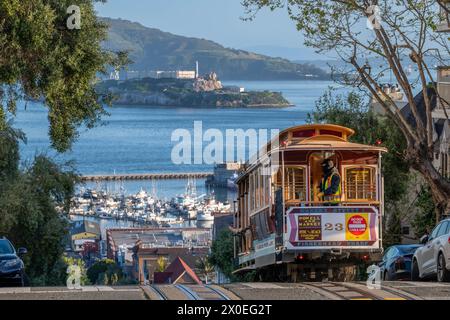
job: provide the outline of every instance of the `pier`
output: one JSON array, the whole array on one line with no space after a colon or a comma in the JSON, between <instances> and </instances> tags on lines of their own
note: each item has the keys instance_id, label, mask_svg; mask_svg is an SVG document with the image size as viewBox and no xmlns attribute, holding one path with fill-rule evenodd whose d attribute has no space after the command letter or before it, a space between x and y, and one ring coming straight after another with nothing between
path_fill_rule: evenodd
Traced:
<instances>
[{"instance_id":1,"label":"pier","mask_svg":"<svg viewBox=\"0 0 450 320\"><path fill-rule=\"evenodd\" d=\"M109 181L132 180L150 180L154 179L157 180L180 179L187 179L191 178L200 179L207 179L213 176L212 172L182 172L178 173L154 173L142 174L138 173L134 174L123 174L101 175L85 175L81 177L81 180L85 182L90 181Z\"/></svg>"}]
</instances>

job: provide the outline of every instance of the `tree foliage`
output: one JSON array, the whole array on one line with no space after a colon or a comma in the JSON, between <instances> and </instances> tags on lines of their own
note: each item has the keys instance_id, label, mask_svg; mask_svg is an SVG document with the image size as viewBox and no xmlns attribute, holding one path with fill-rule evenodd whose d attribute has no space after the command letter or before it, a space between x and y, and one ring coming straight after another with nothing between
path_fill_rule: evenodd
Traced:
<instances>
[{"instance_id":1,"label":"tree foliage","mask_svg":"<svg viewBox=\"0 0 450 320\"><path fill-rule=\"evenodd\" d=\"M233 234L228 230L224 230L219 233L217 238L213 242L211 248L211 253L209 257L209 262L214 265L218 267L228 278L233 279L233 274L231 273L235 270L234 261L234 253Z\"/></svg>"},{"instance_id":2,"label":"tree foliage","mask_svg":"<svg viewBox=\"0 0 450 320\"><path fill-rule=\"evenodd\" d=\"M24 259L30 279L38 278L45 283L63 253L64 247L64 241L68 228L68 221L63 212L67 212L70 199L74 192L74 184L78 179L75 173L71 169L55 163L43 155L37 155L32 162L20 170L19 166L18 145L22 134L8 125L6 129L0 131L1 146L0 151L0 234L10 239L16 247L25 247L29 250ZM61 212L56 209L61 208Z\"/></svg>"},{"instance_id":3,"label":"tree foliage","mask_svg":"<svg viewBox=\"0 0 450 320\"><path fill-rule=\"evenodd\" d=\"M412 224L416 236L420 237L427 233L431 231L435 225L435 221L434 216L435 207L430 190L427 186L422 186L416 201L416 205L419 209L419 213L414 217Z\"/></svg>"},{"instance_id":4,"label":"tree foliage","mask_svg":"<svg viewBox=\"0 0 450 320\"><path fill-rule=\"evenodd\" d=\"M99 21L95 14L94 7L95 0L35 0L31 1L4 0L0 1L0 125L3 130L6 117L16 114L16 104L18 100L27 98L42 99L48 108L49 133L53 147L60 152L70 148L72 143L78 134L78 127L83 124L92 128L105 113L103 102L109 102L110 97L99 95L94 89L97 73L106 72L107 65L118 66L129 61L122 51L117 54L102 49L101 42L107 38L107 26ZM66 24L70 16L67 10L70 5L77 5L80 9L81 29L69 29Z\"/></svg>"},{"instance_id":5,"label":"tree foliage","mask_svg":"<svg viewBox=\"0 0 450 320\"><path fill-rule=\"evenodd\" d=\"M121 268L113 260L109 259L102 259L94 263L87 271L87 276L91 283L95 284L110 285L114 285L118 284L118 282L124 278Z\"/></svg>"}]
</instances>

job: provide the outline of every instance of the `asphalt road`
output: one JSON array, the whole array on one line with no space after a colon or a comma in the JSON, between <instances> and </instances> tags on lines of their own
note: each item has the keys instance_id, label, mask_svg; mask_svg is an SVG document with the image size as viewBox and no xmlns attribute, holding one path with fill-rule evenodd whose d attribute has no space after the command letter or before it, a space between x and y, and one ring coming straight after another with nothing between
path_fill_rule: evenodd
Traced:
<instances>
[{"instance_id":1,"label":"asphalt road","mask_svg":"<svg viewBox=\"0 0 450 320\"><path fill-rule=\"evenodd\" d=\"M364 282L319 282L297 283L236 283L220 286L212 285L208 286L188 285L138 286L115 287L101 286L94 286L84 287L80 290L69 290L65 288L48 287L44 288L0 288L0 300L241 300L371 300L450 300L450 283L443 284L434 282L392 282L383 282L380 289L369 289Z\"/></svg>"}]
</instances>

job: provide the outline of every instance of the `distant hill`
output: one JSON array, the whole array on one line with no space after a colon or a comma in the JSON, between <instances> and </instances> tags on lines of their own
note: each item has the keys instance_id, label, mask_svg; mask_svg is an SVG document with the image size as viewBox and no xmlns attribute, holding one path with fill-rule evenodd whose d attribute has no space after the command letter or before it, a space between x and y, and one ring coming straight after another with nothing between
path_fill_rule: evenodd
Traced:
<instances>
[{"instance_id":1,"label":"distant hill","mask_svg":"<svg viewBox=\"0 0 450 320\"><path fill-rule=\"evenodd\" d=\"M170 70L183 69L194 70L196 60L200 62L200 73L203 74L215 71L222 80L285 80L308 79L329 79L327 72L311 64L298 64L282 58L274 58L241 50L226 48L212 41L202 39L179 36L156 29L146 27L138 23L120 19L102 18L110 27L108 42L103 43L105 48L113 50L131 50L130 56L134 63L129 70L145 71L154 70Z\"/></svg>"}]
</instances>

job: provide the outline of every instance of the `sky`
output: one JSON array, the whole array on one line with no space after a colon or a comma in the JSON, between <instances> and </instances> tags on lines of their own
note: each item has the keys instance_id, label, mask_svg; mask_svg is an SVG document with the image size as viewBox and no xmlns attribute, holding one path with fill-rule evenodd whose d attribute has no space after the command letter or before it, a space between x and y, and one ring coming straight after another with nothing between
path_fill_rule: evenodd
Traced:
<instances>
[{"instance_id":1,"label":"sky","mask_svg":"<svg viewBox=\"0 0 450 320\"><path fill-rule=\"evenodd\" d=\"M259 53L281 56L292 60L315 59L319 57L312 49L303 47L303 39L300 33L296 30L294 21L290 20L285 9L275 11L265 10L259 12L254 21L242 21L241 17L245 16L245 10L240 3L241 0L108 0L105 4L97 3L96 8L99 15L105 17L120 18L138 22L146 26L156 28L179 35L201 38L215 41L227 47L255 51Z\"/></svg>"}]
</instances>

